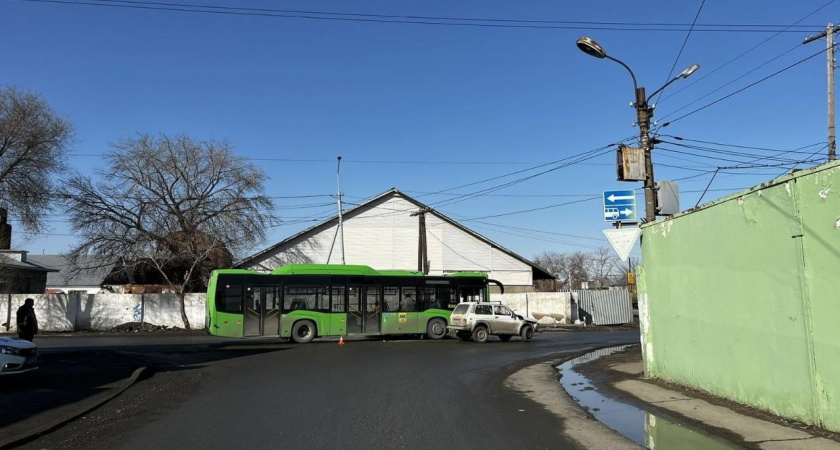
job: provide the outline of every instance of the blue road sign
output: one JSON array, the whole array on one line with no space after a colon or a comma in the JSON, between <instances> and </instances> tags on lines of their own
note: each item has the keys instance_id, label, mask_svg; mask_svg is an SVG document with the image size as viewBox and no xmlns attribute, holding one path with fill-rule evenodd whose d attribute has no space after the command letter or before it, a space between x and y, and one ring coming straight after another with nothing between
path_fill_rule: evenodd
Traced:
<instances>
[{"instance_id":1,"label":"blue road sign","mask_svg":"<svg viewBox=\"0 0 840 450\"><path fill-rule=\"evenodd\" d=\"M619 190L615 191L604 191L603 195L604 213L605 220L609 222L633 222L637 221L636 195L634 190Z\"/></svg>"}]
</instances>

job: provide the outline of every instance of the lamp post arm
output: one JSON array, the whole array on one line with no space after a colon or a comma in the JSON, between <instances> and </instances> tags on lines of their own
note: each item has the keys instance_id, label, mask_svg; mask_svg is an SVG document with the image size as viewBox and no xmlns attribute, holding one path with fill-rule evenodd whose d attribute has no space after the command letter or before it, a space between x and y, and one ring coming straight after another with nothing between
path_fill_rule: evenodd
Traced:
<instances>
[{"instance_id":1,"label":"lamp post arm","mask_svg":"<svg viewBox=\"0 0 840 450\"><path fill-rule=\"evenodd\" d=\"M648 101L654 97L654 96L662 91L668 86L675 81L682 77L682 75L678 75L666 83L661 87L648 96L646 100Z\"/></svg>"},{"instance_id":2,"label":"lamp post arm","mask_svg":"<svg viewBox=\"0 0 840 450\"><path fill-rule=\"evenodd\" d=\"M618 63L624 67L630 74L632 78L634 86L634 93L638 88L638 86L636 78L633 72L630 67L623 62L618 59L615 58L608 55L605 55L606 58L614 61Z\"/></svg>"}]
</instances>

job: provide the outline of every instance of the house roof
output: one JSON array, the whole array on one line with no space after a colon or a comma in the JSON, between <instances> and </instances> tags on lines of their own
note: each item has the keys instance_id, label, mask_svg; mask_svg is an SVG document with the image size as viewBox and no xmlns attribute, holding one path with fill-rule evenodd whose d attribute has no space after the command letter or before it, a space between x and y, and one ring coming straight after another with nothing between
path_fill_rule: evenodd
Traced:
<instances>
[{"instance_id":1,"label":"house roof","mask_svg":"<svg viewBox=\"0 0 840 450\"><path fill-rule=\"evenodd\" d=\"M30 255L27 257L28 261L54 268L54 272L47 274L47 286L65 286L69 287L94 286L100 286L105 278L112 270L113 264L103 266L99 265L99 260L91 257L81 258L80 267L90 268L73 274L73 270L75 266L71 265L66 256L62 255Z\"/></svg>"},{"instance_id":2,"label":"house roof","mask_svg":"<svg viewBox=\"0 0 840 450\"><path fill-rule=\"evenodd\" d=\"M1 252L0 253L0 266L9 267L21 270L29 270L43 272L47 272L49 277L50 273L58 272L58 270L48 265L40 263L37 261L33 261L32 257L27 256L24 261L19 260L12 258Z\"/></svg>"},{"instance_id":3,"label":"house roof","mask_svg":"<svg viewBox=\"0 0 840 450\"><path fill-rule=\"evenodd\" d=\"M365 202L343 212L344 217L350 215L355 211L360 210L383 199L395 196L399 196L421 208L428 208L430 212L443 220L478 239L520 261L531 266L533 270L533 280L550 279L557 279L550 272L527 259L507 249L474 231L453 220L396 189L393 188ZM327 228L338 222L338 214L326 220L306 229L276 244L243 259L235 264L235 268L247 265L252 261L273 253L286 244L320 229Z\"/></svg>"}]
</instances>

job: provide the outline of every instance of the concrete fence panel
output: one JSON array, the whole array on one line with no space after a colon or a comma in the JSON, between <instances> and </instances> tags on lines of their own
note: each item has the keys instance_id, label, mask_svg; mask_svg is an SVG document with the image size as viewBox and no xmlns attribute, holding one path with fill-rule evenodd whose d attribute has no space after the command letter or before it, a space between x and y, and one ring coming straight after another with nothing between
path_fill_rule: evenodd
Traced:
<instances>
[{"instance_id":1,"label":"concrete fence panel","mask_svg":"<svg viewBox=\"0 0 840 450\"><path fill-rule=\"evenodd\" d=\"M178 297L174 294L119 294L105 293L86 295L62 294L45 295L37 294L24 294L0 295L0 332L16 333L16 310L23 305L26 298L34 298L34 308L41 332L55 332L93 330L107 330L122 324L141 321L155 325L183 328ZM185 309L192 329L201 329L205 327L205 293L187 294L185 301Z\"/></svg>"},{"instance_id":2,"label":"concrete fence panel","mask_svg":"<svg viewBox=\"0 0 840 450\"><path fill-rule=\"evenodd\" d=\"M554 325L564 323L570 323L571 311L571 295L567 292L537 292L533 293L496 294L491 297L491 300L497 300L519 314L536 319L542 325Z\"/></svg>"}]
</instances>

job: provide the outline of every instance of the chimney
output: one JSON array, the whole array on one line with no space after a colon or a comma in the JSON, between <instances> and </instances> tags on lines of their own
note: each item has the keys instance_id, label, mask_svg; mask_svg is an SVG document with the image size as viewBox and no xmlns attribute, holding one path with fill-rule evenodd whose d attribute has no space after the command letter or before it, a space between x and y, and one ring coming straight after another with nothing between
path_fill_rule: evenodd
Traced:
<instances>
[{"instance_id":1,"label":"chimney","mask_svg":"<svg viewBox=\"0 0 840 450\"><path fill-rule=\"evenodd\" d=\"M7 223L8 212L6 208L0 208L0 250L10 250L11 246L12 226Z\"/></svg>"}]
</instances>

